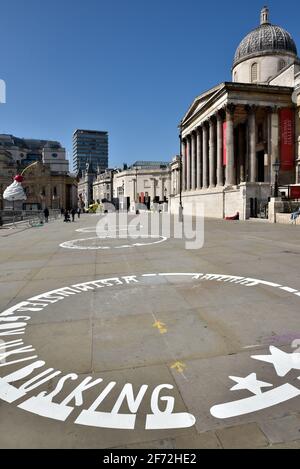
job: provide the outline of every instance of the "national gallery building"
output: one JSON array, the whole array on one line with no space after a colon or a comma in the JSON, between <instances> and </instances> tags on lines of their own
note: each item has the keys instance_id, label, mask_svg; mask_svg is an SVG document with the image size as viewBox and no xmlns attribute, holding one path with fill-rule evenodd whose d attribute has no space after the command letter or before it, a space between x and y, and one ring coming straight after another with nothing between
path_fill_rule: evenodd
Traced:
<instances>
[{"instance_id":1,"label":"national gallery building","mask_svg":"<svg viewBox=\"0 0 300 469\"><path fill-rule=\"evenodd\" d=\"M188 202L203 202L205 207L205 216L221 218L239 213L241 220L257 216L272 195L276 178L281 191L291 185L288 192L300 196L300 188L295 185L300 182L300 162L299 153L300 131L299 118L300 94L300 63L295 42L287 31L270 23L268 7L264 7L261 12L260 25L246 36L241 42L236 51L232 69L232 82L224 82L195 98L180 124L182 164L182 201L185 214L192 208ZM179 194L171 199L171 212L177 212L179 204Z\"/></svg>"}]
</instances>

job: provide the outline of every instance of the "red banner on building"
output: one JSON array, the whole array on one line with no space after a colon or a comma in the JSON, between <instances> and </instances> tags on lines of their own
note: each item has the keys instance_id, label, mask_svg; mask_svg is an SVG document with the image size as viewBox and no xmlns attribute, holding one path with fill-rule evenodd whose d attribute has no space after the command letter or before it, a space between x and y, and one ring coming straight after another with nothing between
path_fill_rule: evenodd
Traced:
<instances>
[{"instance_id":1,"label":"red banner on building","mask_svg":"<svg viewBox=\"0 0 300 469\"><path fill-rule=\"evenodd\" d=\"M300 186L290 186L290 198L293 199L300 199Z\"/></svg>"},{"instance_id":2,"label":"red banner on building","mask_svg":"<svg viewBox=\"0 0 300 469\"><path fill-rule=\"evenodd\" d=\"M226 140L226 135L227 123L225 122L223 122L223 165L226 166L227 164L227 153Z\"/></svg>"},{"instance_id":3,"label":"red banner on building","mask_svg":"<svg viewBox=\"0 0 300 469\"><path fill-rule=\"evenodd\" d=\"M281 171L291 171L294 167L294 162L295 158L294 151L294 110L289 108L285 108L279 110L280 130L280 151Z\"/></svg>"}]
</instances>

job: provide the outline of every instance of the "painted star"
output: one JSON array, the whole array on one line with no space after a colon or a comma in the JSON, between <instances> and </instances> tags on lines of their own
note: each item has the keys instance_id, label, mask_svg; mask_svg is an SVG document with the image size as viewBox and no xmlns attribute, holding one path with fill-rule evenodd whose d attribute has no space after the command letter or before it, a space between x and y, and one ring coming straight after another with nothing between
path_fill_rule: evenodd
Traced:
<instances>
[{"instance_id":1,"label":"painted star","mask_svg":"<svg viewBox=\"0 0 300 469\"><path fill-rule=\"evenodd\" d=\"M262 393L261 389L265 387L273 387L273 385L272 384L257 380L257 376L256 373L253 373L244 378L231 376L229 378L237 383L232 389L231 387L231 391L240 390L244 390L244 389L248 390L254 394L257 395Z\"/></svg>"},{"instance_id":2,"label":"painted star","mask_svg":"<svg viewBox=\"0 0 300 469\"><path fill-rule=\"evenodd\" d=\"M271 345L270 349L271 355L264 355L252 356L251 358L262 361L270 363L274 365L276 372L278 376L283 377L287 375L291 369L300 370L300 353L287 353Z\"/></svg>"}]
</instances>

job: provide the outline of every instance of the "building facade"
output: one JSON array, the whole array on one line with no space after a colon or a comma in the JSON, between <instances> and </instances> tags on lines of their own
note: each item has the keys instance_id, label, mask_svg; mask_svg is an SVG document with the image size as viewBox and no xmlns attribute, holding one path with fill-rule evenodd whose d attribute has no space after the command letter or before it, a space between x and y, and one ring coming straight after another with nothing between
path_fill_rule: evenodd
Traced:
<instances>
[{"instance_id":1,"label":"building facade","mask_svg":"<svg viewBox=\"0 0 300 469\"><path fill-rule=\"evenodd\" d=\"M261 24L242 41L236 52L232 72L234 82L225 82L198 96L191 105L180 124L182 163L182 174L183 206L186 213L191 209L191 202L203 202L206 216L221 218L239 213L242 219L257 216L266 206L274 188L277 168L279 167L279 184L283 186L295 183L299 168L298 144L299 134L299 115L297 111L297 91L300 84L299 65L296 46L290 35L282 28L270 24L268 8L264 8L261 13ZM171 202L171 211L176 212L179 206L179 194Z\"/></svg>"},{"instance_id":2,"label":"building facade","mask_svg":"<svg viewBox=\"0 0 300 469\"><path fill-rule=\"evenodd\" d=\"M81 172L81 176L78 180L78 204L82 210L87 210L91 204L93 204L96 200L93 194L93 185L96 177L94 171L92 171L89 164L87 163L84 170Z\"/></svg>"},{"instance_id":3,"label":"building facade","mask_svg":"<svg viewBox=\"0 0 300 469\"><path fill-rule=\"evenodd\" d=\"M66 157L66 151L59 142L47 140L29 139L19 138L12 135L4 134L0 134L0 150L5 150L9 152L15 162L20 168L24 168L37 161L41 162L49 166L52 171L63 174L67 174L69 171L69 162Z\"/></svg>"},{"instance_id":4,"label":"building facade","mask_svg":"<svg viewBox=\"0 0 300 469\"><path fill-rule=\"evenodd\" d=\"M22 203L22 210L40 210L48 207L48 209L69 209L77 207L77 182L75 178L65 174L61 174L52 172L50 166L39 162L28 170L25 174L25 178L22 184L27 198L27 200Z\"/></svg>"},{"instance_id":5,"label":"building facade","mask_svg":"<svg viewBox=\"0 0 300 469\"><path fill-rule=\"evenodd\" d=\"M120 197L123 193L124 197L129 198L130 202L143 203L150 206L151 203L161 203L168 199L170 192L171 174L169 164L165 162L149 161L138 161L126 170L118 173L115 176L114 197Z\"/></svg>"},{"instance_id":6,"label":"building facade","mask_svg":"<svg viewBox=\"0 0 300 469\"><path fill-rule=\"evenodd\" d=\"M86 168L88 163L90 167L90 171L96 173L98 168L101 172L106 170L108 167L108 132L77 129L73 135L73 169L77 174L81 174Z\"/></svg>"},{"instance_id":7,"label":"building facade","mask_svg":"<svg viewBox=\"0 0 300 469\"><path fill-rule=\"evenodd\" d=\"M111 201L117 205L130 207L132 204L139 203L145 204L149 209L152 203L161 203L168 200L171 192L171 170L170 166L167 162L151 161L138 161L131 166L122 170L109 170L101 174L98 174L94 181L93 188L94 200L106 200ZM126 199L126 204L123 203Z\"/></svg>"},{"instance_id":8,"label":"building facade","mask_svg":"<svg viewBox=\"0 0 300 469\"><path fill-rule=\"evenodd\" d=\"M5 206L5 202L3 199L3 193L6 188L12 183L13 179L16 174L16 164L13 159L11 155L8 151L0 149L0 210L4 210Z\"/></svg>"},{"instance_id":9,"label":"building facade","mask_svg":"<svg viewBox=\"0 0 300 469\"><path fill-rule=\"evenodd\" d=\"M112 169L108 169L102 173L98 170L97 175L93 182L93 198L95 202L100 203L103 199L109 202L113 202L114 196L114 175L119 170Z\"/></svg>"}]
</instances>

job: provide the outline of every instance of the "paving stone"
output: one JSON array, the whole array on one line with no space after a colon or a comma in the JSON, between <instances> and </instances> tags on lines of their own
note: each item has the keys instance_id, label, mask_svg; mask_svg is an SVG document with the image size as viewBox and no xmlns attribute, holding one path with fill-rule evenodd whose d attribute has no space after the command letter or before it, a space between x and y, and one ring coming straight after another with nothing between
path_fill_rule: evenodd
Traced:
<instances>
[{"instance_id":1,"label":"paving stone","mask_svg":"<svg viewBox=\"0 0 300 469\"><path fill-rule=\"evenodd\" d=\"M216 433L224 449L251 449L264 447L268 445L268 441L265 436L262 432L257 424L253 423L251 424L243 425L239 425L234 427L223 429L217 430Z\"/></svg>"},{"instance_id":2,"label":"paving stone","mask_svg":"<svg viewBox=\"0 0 300 469\"><path fill-rule=\"evenodd\" d=\"M266 449L300 449L300 440L296 440L298 441L293 441L285 443L275 444L273 444L267 447Z\"/></svg>"},{"instance_id":3,"label":"paving stone","mask_svg":"<svg viewBox=\"0 0 300 469\"><path fill-rule=\"evenodd\" d=\"M268 438L271 443L275 443L288 442L300 439L300 417L296 415L292 415L280 418L264 421L260 423L260 428Z\"/></svg>"},{"instance_id":4,"label":"paving stone","mask_svg":"<svg viewBox=\"0 0 300 469\"><path fill-rule=\"evenodd\" d=\"M221 449L221 444L219 440L214 432L204 432L206 433L197 434L189 436L190 437L184 436L180 436L175 439L174 443L174 447L177 449Z\"/></svg>"},{"instance_id":5,"label":"paving stone","mask_svg":"<svg viewBox=\"0 0 300 469\"><path fill-rule=\"evenodd\" d=\"M226 345L221 337L216 332L209 328L205 322L200 320L195 311L185 310L184 316L179 312L173 311L167 312L170 307L170 296L165 304L166 312L158 312L154 304L152 314L132 316L120 317L111 314L110 320L93 320L93 368L98 371L112 369L128 368L129 365L136 366L159 363L169 363L170 367L178 358L184 361L194 356L206 357L218 353L226 353ZM166 333L162 334L153 325L157 320L166 326ZM189 346L187 350L186 341L187 335L189 339ZM130 301L136 301L133 296ZM157 305L160 300L157 296ZM162 301L161 310L164 302Z\"/></svg>"},{"instance_id":6,"label":"paving stone","mask_svg":"<svg viewBox=\"0 0 300 469\"><path fill-rule=\"evenodd\" d=\"M170 449L174 449L174 440L171 438L167 439L165 439L145 442L132 444L133 445L128 445L117 449L126 449L130 450L137 449L135 450L142 449L159 449L163 450Z\"/></svg>"},{"instance_id":7,"label":"paving stone","mask_svg":"<svg viewBox=\"0 0 300 469\"><path fill-rule=\"evenodd\" d=\"M55 367L60 370L66 372L85 373L91 371L92 355L91 339L92 335L91 324L89 320L84 320L74 321L32 325L27 326L26 333L26 345L31 345L35 348L40 360L45 360L49 367Z\"/></svg>"}]
</instances>

